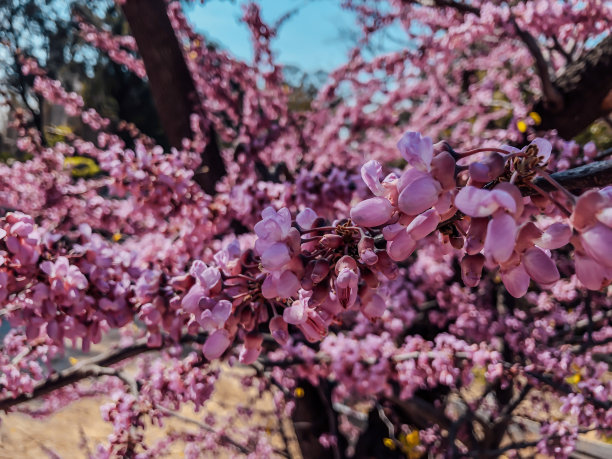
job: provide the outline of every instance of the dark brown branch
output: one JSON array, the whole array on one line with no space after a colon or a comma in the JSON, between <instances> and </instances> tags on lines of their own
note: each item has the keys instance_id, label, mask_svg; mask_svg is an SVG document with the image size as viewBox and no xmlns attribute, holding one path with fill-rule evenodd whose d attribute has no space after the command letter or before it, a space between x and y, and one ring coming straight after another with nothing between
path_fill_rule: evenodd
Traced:
<instances>
[{"instance_id":1,"label":"dark brown branch","mask_svg":"<svg viewBox=\"0 0 612 459\"><path fill-rule=\"evenodd\" d=\"M202 106L180 44L167 14L165 0L127 0L122 7L136 41L146 69L152 93L162 126L172 146L180 149L182 139L192 137L190 116L194 113L202 113ZM226 172L217 141L216 134L211 124L203 128L208 134L209 142L202 155L201 167L196 173L195 179L206 192L212 194L215 190L215 184Z\"/></svg>"},{"instance_id":2,"label":"dark brown branch","mask_svg":"<svg viewBox=\"0 0 612 459\"><path fill-rule=\"evenodd\" d=\"M542 84L543 97L543 102L545 106L554 110L558 111L563 109L563 98L558 90L556 89L551 80L548 63L545 59L535 38L527 31L520 28L517 23L514 17L511 17L510 21L519 37L525 44L535 61L536 69Z\"/></svg>"},{"instance_id":3,"label":"dark brown branch","mask_svg":"<svg viewBox=\"0 0 612 459\"><path fill-rule=\"evenodd\" d=\"M469 13L477 15L475 16L480 16L480 11L477 7L463 3L459 1L449 0L404 0L404 3L417 3L423 6L434 7L446 7L454 9L461 13L465 14Z\"/></svg>"},{"instance_id":4,"label":"dark brown branch","mask_svg":"<svg viewBox=\"0 0 612 459\"><path fill-rule=\"evenodd\" d=\"M573 60L573 58L571 54L565 50L558 40L557 36L553 35L552 39L553 41L553 49L559 52L565 59L566 63L570 64Z\"/></svg>"},{"instance_id":5,"label":"dark brown branch","mask_svg":"<svg viewBox=\"0 0 612 459\"><path fill-rule=\"evenodd\" d=\"M571 191L575 191L595 187L603 187L612 184L612 160L591 163L575 168L560 172L555 173L550 175L561 185ZM544 178L540 177L534 180L534 184L546 191L555 191L555 188L547 181ZM525 194L534 194L527 190Z\"/></svg>"}]
</instances>

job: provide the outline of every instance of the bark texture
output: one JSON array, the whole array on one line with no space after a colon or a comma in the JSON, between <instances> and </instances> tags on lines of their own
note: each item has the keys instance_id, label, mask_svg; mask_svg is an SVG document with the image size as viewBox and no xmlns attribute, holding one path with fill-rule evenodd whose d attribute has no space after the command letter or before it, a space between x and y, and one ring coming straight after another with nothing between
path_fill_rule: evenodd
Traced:
<instances>
[{"instance_id":1,"label":"bark texture","mask_svg":"<svg viewBox=\"0 0 612 459\"><path fill-rule=\"evenodd\" d=\"M185 60L182 49L170 22L164 0L127 0L122 7L136 41L146 69L152 93L162 126L171 145L180 149L182 139L191 137L190 117L191 113L200 113L202 109L192 77ZM214 193L216 181L225 174L225 167L218 148L216 135L212 126L208 128L209 143L202 155L202 163L194 178L207 193Z\"/></svg>"}]
</instances>

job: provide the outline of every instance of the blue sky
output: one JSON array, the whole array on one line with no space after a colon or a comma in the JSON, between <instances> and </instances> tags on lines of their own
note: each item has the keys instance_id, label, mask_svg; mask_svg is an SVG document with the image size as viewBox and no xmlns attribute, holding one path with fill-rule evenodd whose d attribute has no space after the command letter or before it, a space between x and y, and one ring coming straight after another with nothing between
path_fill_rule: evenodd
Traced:
<instances>
[{"instance_id":1,"label":"blue sky","mask_svg":"<svg viewBox=\"0 0 612 459\"><path fill-rule=\"evenodd\" d=\"M309 73L322 70L327 72L346 62L348 52L355 42L350 36L359 31L353 14L341 8L339 0L259 0L263 18L268 24L272 24L285 13L296 8L300 9L281 28L273 47L279 62L286 65L294 65ZM239 19L242 14L241 6L247 0L207 0L204 5L194 1L185 8L188 18L197 30L226 49L239 58L251 60L252 55L248 29ZM384 50L397 49L398 45L383 37L375 37L374 44ZM403 33L399 25L391 28L391 32L396 39L402 37Z\"/></svg>"}]
</instances>

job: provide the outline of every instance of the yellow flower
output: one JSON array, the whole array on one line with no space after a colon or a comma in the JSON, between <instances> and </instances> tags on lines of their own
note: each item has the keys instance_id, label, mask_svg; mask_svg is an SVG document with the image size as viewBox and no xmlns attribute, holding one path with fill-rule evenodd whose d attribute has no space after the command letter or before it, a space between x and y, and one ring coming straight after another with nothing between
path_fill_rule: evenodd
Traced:
<instances>
[{"instance_id":1,"label":"yellow flower","mask_svg":"<svg viewBox=\"0 0 612 459\"><path fill-rule=\"evenodd\" d=\"M536 125L540 125L542 121L542 119L540 115L536 112L530 112L529 115L534 121Z\"/></svg>"},{"instance_id":2,"label":"yellow flower","mask_svg":"<svg viewBox=\"0 0 612 459\"><path fill-rule=\"evenodd\" d=\"M119 232L113 234L112 239L115 242L117 242L121 240L121 233L117 233Z\"/></svg>"},{"instance_id":3,"label":"yellow flower","mask_svg":"<svg viewBox=\"0 0 612 459\"><path fill-rule=\"evenodd\" d=\"M417 430L413 430L413 431L409 433L404 436L404 443L407 447L411 449L419 445L420 444L420 440L419 431Z\"/></svg>"},{"instance_id":4,"label":"yellow flower","mask_svg":"<svg viewBox=\"0 0 612 459\"><path fill-rule=\"evenodd\" d=\"M575 374L566 378L565 379L566 382L573 385L578 384L581 380L581 376L580 372L576 372Z\"/></svg>"},{"instance_id":5,"label":"yellow flower","mask_svg":"<svg viewBox=\"0 0 612 459\"><path fill-rule=\"evenodd\" d=\"M74 357L69 357L69 361L71 365L75 365L78 361L79 360Z\"/></svg>"},{"instance_id":6,"label":"yellow flower","mask_svg":"<svg viewBox=\"0 0 612 459\"><path fill-rule=\"evenodd\" d=\"M79 156L75 156L71 157L66 157L64 161L64 166L71 169L71 176L78 178L85 178L93 176L100 172L100 168L93 159L87 157Z\"/></svg>"},{"instance_id":7,"label":"yellow flower","mask_svg":"<svg viewBox=\"0 0 612 459\"><path fill-rule=\"evenodd\" d=\"M517 129L520 131L518 132L525 133L527 130L527 124L525 121L521 120L517 122Z\"/></svg>"},{"instance_id":8,"label":"yellow flower","mask_svg":"<svg viewBox=\"0 0 612 459\"><path fill-rule=\"evenodd\" d=\"M396 446L394 441L390 438L386 437L383 439L383 443L385 447L391 450L395 450Z\"/></svg>"},{"instance_id":9,"label":"yellow flower","mask_svg":"<svg viewBox=\"0 0 612 459\"><path fill-rule=\"evenodd\" d=\"M294 393L295 397L299 398L303 398L305 394L305 392L303 388L301 387L296 387L294 391Z\"/></svg>"}]
</instances>

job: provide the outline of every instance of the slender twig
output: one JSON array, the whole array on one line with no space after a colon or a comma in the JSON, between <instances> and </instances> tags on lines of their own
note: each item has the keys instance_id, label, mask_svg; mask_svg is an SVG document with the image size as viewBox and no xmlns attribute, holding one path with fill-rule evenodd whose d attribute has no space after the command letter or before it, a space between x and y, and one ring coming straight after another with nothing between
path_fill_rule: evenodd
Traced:
<instances>
[{"instance_id":1,"label":"slender twig","mask_svg":"<svg viewBox=\"0 0 612 459\"><path fill-rule=\"evenodd\" d=\"M570 202L575 203L576 201L576 196L575 196L565 188L561 185L547 172L542 168L537 168L538 173L548 182L559 191L563 193L569 200Z\"/></svg>"},{"instance_id":2,"label":"slender twig","mask_svg":"<svg viewBox=\"0 0 612 459\"><path fill-rule=\"evenodd\" d=\"M155 405L155 409L169 416L175 417L175 418L187 423L194 425L208 432L218 435L221 440L222 441L231 445L237 449L244 454L250 454L251 452L249 449L232 439L228 436L220 433L215 430L208 425L196 420L183 415L173 410L164 407L160 405Z\"/></svg>"},{"instance_id":3,"label":"slender twig","mask_svg":"<svg viewBox=\"0 0 612 459\"><path fill-rule=\"evenodd\" d=\"M548 199L556 205L567 217L571 216L571 211L569 210L564 206L548 193L533 183L528 183L529 188L530 187L539 193L539 194Z\"/></svg>"},{"instance_id":4,"label":"slender twig","mask_svg":"<svg viewBox=\"0 0 612 459\"><path fill-rule=\"evenodd\" d=\"M490 147L482 147L484 148L479 148L471 150L464 152L455 152L456 157L460 158L461 159L478 153L487 152L494 152L499 153L504 155L508 155L511 153L507 151L502 149Z\"/></svg>"}]
</instances>

